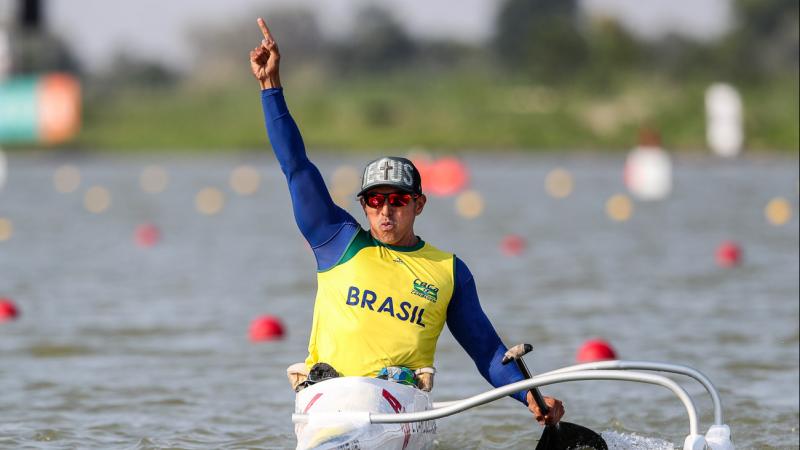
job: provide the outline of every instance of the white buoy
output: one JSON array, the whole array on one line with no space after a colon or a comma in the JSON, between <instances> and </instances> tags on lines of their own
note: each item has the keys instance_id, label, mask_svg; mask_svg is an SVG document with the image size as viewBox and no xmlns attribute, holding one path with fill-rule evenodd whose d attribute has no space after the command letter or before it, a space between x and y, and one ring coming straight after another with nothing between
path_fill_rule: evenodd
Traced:
<instances>
[{"instance_id":1,"label":"white buoy","mask_svg":"<svg viewBox=\"0 0 800 450\"><path fill-rule=\"evenodd\" d=\"M725 83L714 83L706 90L705 101L707 126L706 131L708 144L715 154L725 157L735 157L740 153L744 143L743 116L743 106L740 94L733 86Z\"/></svg>"},{"instance_id":2,"label":"white buoy","mask_svg":"<svg viewBox=\"0 0 800 450\"><path fill-rule=\"evenodd\" d=\"M652 201L664 199L672 192L672 165L670 155L660 146L660 139L656 133L651 131L644 131L640 137L640 144L629 153L626 159L624 171L624 179L626 187L637 199L645 201Z\"/></svg>"},{"instance_id":3,"label":"white buoy","mask_svg":"<svg viewBox=\"0 0 800 450\"><path fill-rule=\"evenodd\" d=\"M0 82L7 78L10 72L11 66L11 53L10 40L8 34L4 29L0 29Z\"/></svg>"}]
</instances>

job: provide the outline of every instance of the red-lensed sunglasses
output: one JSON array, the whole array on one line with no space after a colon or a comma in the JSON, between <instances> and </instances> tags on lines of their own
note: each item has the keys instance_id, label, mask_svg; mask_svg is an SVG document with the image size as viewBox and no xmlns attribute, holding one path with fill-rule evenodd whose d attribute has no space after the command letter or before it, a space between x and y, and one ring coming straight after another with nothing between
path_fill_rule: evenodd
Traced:
<instances>
[{"instance_id":1,"label":"red-lensed sunglasses","mask_svg":"<svg viewBox=\"0 0 800 450\"><path fill-rule=\"evenodd\" d=\"M412 199L415 199L420 196L418 194L400 193L391 193L387 194L379 193L368 193L363 196L367 205L376 209L383 207L384 203L388 201L388 205L395 207L403 207L409 204Z\"/></svg>"}]
</instances>

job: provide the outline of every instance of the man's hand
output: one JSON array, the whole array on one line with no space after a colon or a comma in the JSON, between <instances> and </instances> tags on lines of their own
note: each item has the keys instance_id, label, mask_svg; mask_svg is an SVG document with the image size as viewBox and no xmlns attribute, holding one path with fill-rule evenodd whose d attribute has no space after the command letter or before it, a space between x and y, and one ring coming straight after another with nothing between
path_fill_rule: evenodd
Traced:
<instances>
[{"instance_id":1,"label":"man's hand","mask_svg":"<svg viewBox=\"0 0 800 450\"><path fill-rule=\"evenodd\" d=\"M262 18L258 18L257 21L264 37L260 46L253 49L250 53L250 60L252 73L259 82L261 89L276 88L281 87L279 72L279 66L280 56L278 48L270 32Z\"/></svg>"},{"instance_id":2,"label":"man's hand","mask_svg":"<svg viewBox=\"0 0 800 450\"><path fill-rule=\"evenodd\" d=\"M527 394L527 400L529 409L533 414L537 422L538 422L542 425L554 425L560 421L565 411L562 403L560 400L550 397L544 396L545 403L549 409L547 414L543 415L533 399L533 395L529 392Z\"/></svg>"}]
</instances>

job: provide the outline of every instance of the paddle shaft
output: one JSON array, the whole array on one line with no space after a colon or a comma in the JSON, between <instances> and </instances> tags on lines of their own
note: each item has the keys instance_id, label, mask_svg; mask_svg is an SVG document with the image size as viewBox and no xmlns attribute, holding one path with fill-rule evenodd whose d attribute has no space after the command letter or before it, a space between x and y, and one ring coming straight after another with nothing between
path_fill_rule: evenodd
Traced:
<instances>
[{"instance_id":1,"label":"paddle shaft","mask_svg":"<svg viewBox=\"0 0 800 450\"><path fill-rule=\"evenodd\" d=\"M542 414L545 415L549 412L549 408L546 404L543 397L540 392L538 388L534 387L529 390L532 395L535 402ZM515 358L515 361L518 367L525 378L528 379L532 378L531 374L522 358Z\"/></svg>"},{"instance_id":2,"label":"paddle shaft","mask_svg":"<svg viewBox=\"0 0 800 450\"><path fill-rule=\"evenodd\" d=\"M554 425L546 425L535 450L566 450L576 448L583 448L587 447L596 450L608 450L607 444L602 437L595 432L582 426L571 423L561 421ZM537 387L533 386L529 391L543 416L548 414L550 409L546 404L543 397ZM522 374L528 379L532 378L530 372L521 357L516 357L515 361Z\"/></svg>"}]
</instances>

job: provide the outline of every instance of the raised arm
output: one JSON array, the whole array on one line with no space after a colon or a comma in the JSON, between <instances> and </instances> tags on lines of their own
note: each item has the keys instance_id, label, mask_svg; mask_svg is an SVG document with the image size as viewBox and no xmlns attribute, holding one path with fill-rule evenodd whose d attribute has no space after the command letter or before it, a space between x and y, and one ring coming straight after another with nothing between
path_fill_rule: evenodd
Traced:
<instances>
[{"instance_id":1,"label":"raised arm","mask_svg":"<svg viewBox=\"0 0 800 450\"><path fill-rule=\"evenodd\" d=\"M258 18L258 23L264 37L260 46L250 52L251 70L262 88L261 95L265 124L274 152L288 183L295 219L300 230L314 251L319 269L325 269L335 264L359 226L353 217L334 203L317 168L307 157L304 144L297 125L289 113L283 94L279 73L280 54L277 45L262 18Z\"/></svg>"},{"instance_id":2,"label":"raised arm","mask_svg":"<svg viewBox=\"0 0 800 450\"><path fill-rule=\"evenodd\" d=\"M473 276L465 264L456 257L455 266L456 285L453 296L448 306L447 324L452 334L473 360L481 375L495 388L525 379L515 364L503 365L501 361L507 349L482 309L479 301ZM528 406L538 422L551 424L558 422L564 413L563 406L559 400L549 397L544 398L551 410L547 415L542 415L527 391L521 391L511 396Z\"/></svg>"}]
</instances>

